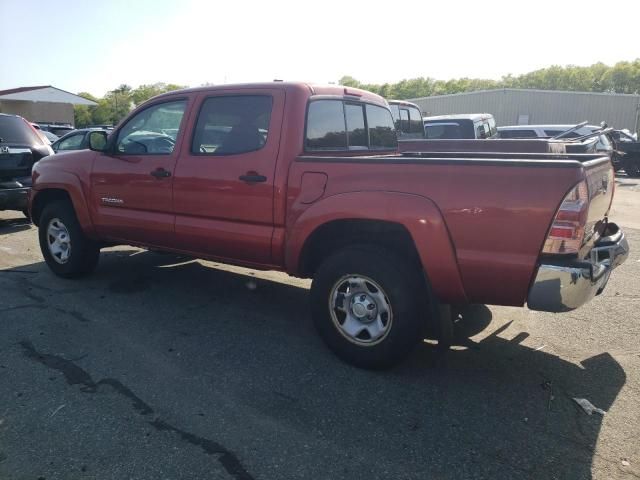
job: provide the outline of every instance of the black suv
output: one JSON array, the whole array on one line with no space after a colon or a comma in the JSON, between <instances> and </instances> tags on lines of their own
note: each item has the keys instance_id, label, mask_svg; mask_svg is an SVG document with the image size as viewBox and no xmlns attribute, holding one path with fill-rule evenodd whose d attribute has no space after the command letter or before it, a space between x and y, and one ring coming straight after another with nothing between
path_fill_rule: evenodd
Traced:
<instances>
[{"instance_id":1,"label":"black suv","mask_svg":"<svg viewBox=\"0 0 640 480\"><path fill-rule=\"evenodd\" d=\"M51 147L45 143L32 126L22 117L14 115L0 114L0 210L16 210L24 212L27 216L28 193L31 186L31 172L33 164L43 157L54 153Z\"/></svg>"}]
</instances>

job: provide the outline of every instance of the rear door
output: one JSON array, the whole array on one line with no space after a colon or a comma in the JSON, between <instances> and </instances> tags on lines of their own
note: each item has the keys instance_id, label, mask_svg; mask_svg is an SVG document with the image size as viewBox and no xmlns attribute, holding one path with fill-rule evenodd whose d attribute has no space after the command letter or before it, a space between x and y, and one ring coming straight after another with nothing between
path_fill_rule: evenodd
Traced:
<instances>
[{"instance_id":1,"label":"rear door","mask_svg":"<svg viewBox=\"0 0 640 480\"><path fill-rule=\"evenodd\" d=\"M273 89L228 89L200 95L192 122L190 138L186 139L174 178L174 200L176 241L179 247L205 256L236 260L254 264L269 264L271 260L271 243L274 229L273 208L275 167L278 153L285 98L285 91Z\"/></svg>"},{"instance_id":2,"label":"rear door","mask_svg":"<svg viewBox=\"0 0 640 480\"><path fill-rule=\"evenodd\" d=\"M122 241L155 246L169 246L173 238L174 218L172 202L172 192L173 176L182 137L183 118L187 109L188 97L157 102L138 112L115 132L113 151L98 155L95 159L91 177L92 201L92 213L96 227L103 237Z\"/></svg>"}]
</instances>

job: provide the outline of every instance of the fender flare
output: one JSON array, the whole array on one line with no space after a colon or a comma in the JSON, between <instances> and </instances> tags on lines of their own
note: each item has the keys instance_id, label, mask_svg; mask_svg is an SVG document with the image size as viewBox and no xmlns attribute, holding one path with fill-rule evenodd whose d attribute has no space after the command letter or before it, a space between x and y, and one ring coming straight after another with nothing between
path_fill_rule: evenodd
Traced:
<instances>
[{"instance_id":1,"label":"fender flare","mask_svg":"<svg viewBox=\"0 0 640 480\"><path fill-rule=\"evenodd\" d=\"M440 301L446 303L466 303L466 297L453 244L441 212L432 200L419 195L388 191L360 191L338 194L325 198L310 206L297 217L287 231L285 262L287 272L294 275L299 271L301 258L305 243L318 228L327 223L337 220L361 219L385 221L402 225L409 232L420 258L423 268L429 279L432 289Z\"/></svg>"},{"instance_id":2,"label":"fender flare","mask_svg":"<svg viewBox=\"0 0 640 480\"><path fill-rule=\"evenodd\" d=\"M38 175L30 196L30 207L32 208L36 201L39 195L48 190L61 190L66 192L70 197L76 216L81 227L85 234L89 236L93 236L95 232L84 193L81 182L78 176L70 172L57 170L53 172L48 172L45 170Z\"/></svg>"}]
</instances>

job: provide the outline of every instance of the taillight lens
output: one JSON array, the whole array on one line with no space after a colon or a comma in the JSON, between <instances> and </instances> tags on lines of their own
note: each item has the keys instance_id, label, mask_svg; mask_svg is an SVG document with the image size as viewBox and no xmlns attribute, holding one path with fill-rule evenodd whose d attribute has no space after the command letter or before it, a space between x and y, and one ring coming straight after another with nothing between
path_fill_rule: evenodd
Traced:
<instances>
[{"instance_id":1,"label":"taillight lens","mask_svg":"<svg viewBox=\"0 0 640 480\"><path fill-rule=\"evenodd\" d=\"M587 220L589 205L589 199L587 183L583 180L572 189L565 197L556 215L544 245L543 253L562 254L567 254L578 253L582 245L585 233L585 227Z\"/></svg>"}]
</instances>

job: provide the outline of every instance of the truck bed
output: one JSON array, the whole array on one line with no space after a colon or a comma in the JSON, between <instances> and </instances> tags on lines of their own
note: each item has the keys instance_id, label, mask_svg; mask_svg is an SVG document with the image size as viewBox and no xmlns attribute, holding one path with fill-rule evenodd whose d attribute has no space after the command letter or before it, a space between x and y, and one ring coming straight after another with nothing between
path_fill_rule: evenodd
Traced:
<instances>
[{"instance_id":1,"label":"truck bed","mask_svg":"<svg viewBox=\"0 0 640 480\"><path fill-rule=\"evenodd\" d=\"M467 301L508 305L522 305L554 215L567 192L584 179L595 185L606 183L603 194L600 186L591 189L593 197L589 216L591 226L602 229L609 209L613 192L613 175L610 161L607 157L589 154L570 154L556 155L541 153L420 152L397 155L347 156L302 155L292 165L289 178L289 186L302 185L300 179L307 172L322 172L328 179L322 199L352 192L396 192L422 199L440 213L442 219L424 218L426 224L444 222L454 249ZM439 293L442 298L456 297L453 291ZM380 203L377 208L393 208ZM289 205L288 211L296 211L295 206ZM434 248L433 255L438 256L439 252Z\"/></svg>"}]
</instances>

